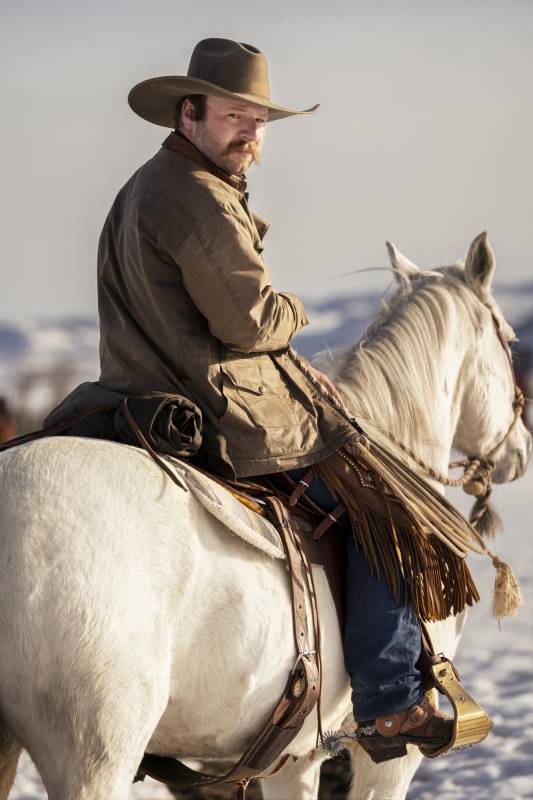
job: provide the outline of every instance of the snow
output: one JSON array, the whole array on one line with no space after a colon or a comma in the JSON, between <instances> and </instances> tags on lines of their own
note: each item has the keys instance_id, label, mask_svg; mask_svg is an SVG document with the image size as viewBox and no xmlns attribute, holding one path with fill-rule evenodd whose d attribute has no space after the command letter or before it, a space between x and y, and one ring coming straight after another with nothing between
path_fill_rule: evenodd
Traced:
<instances>
[{"instance_id":1,"label":"snow","mask_svg":"<svg viewBox=\"0 0 533 800\"><path fill-rule=\"evenodd\" d=\"M531 667L533 632L531 609L533 602L533 533L530 516L533 498L533 468L518 482L496 488L493 493L494 503L504 521L505 533L488 546L510 564L520 581L525 603L515 618L502 620L501 631L491 614L492 588L495 574L490 559L474 556L469 560L482 597L481 601L470 613L455 661L465 687L489 714L495 726L485 741L474 748L433 760L424 760L414 779L408 796L409 800L471 800L525 800L533 797L533 671ZM457 504L465 510L464 495Z\"/></svg>"},{"instance_id":2,"label":"snow","mask_svg":"<svg viewBox=\"0 0 533 800\"><path fill-rule=\"evenodd\" d=\"M47 795L38 773L28 755L24 753L20 761L15 783L9 795L8 800L45 800ZM131 788L129 800L171 800L172 796L165 786L147 778L142 782L138 782Z\"/></svg>"}]
</instances>

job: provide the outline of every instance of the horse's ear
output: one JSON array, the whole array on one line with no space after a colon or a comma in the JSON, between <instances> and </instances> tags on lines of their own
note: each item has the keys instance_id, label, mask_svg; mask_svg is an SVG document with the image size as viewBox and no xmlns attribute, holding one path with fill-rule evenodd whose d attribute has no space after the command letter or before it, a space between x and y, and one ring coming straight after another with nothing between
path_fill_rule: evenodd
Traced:
<instances>
[{"instance_id":1,"label":"horse's ear","mask_svg":"<svg viewBox=\"0 0 533 800\"><path fill-rule=\"evenodd\" d=\"M464 266L466 283L476 295L485 295L490 293L495 267L495 255L488 239L487 231L480 234L475 238L470 246Z\"/></svg>"},{"instance_id":2,"label":"horse's ear","mask_svg":"<svg viewBox=\"0 0 533 800\"><path fill-rule=\"evenodd\" d=\"M414 278L420 274L420 269L398 250L393 243L387 241L386 244L394 274L399 283L409 282Z\"/></svg>"}]
</instances>

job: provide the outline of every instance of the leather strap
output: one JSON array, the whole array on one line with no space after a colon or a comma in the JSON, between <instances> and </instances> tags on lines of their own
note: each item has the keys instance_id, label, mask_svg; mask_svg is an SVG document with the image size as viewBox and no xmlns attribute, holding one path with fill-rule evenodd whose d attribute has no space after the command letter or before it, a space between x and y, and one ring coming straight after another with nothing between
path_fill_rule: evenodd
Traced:
<instances>
[{"instance_id":1,"label":"leather strap","mask_svg":"<svg viewBox=\"0 0 533 800\"><path fill-rule=\"evenodd\" d=\"M69 416L53 425L11 439L6 442L0 444L0 452L10 449L10 448L24 444L28 442L51 436L58 435L66 431L74 425L89 416L100 411L108 411L115 408L109 405L101 405L92 407L78 414Z\"/></svg>"},{"instance_id":2,"label":"leather strap","mask_svg":"<svg viewBox=\"0 0 533 800\"><path fill-rule=\"evenodd\" d=\"M307 683L304 701L298 711L298 719L301 715L300 726L317 701L320 690L320 670L318 664L319 642L318 617L315 592L311 569L305 553L291 525L289 514L279 498L273 496L270 500L271 508L275 511L279 525L284 534L283 539L289 567L291 591L293 603L293 624L295 640L298 655L297 666L299 661L304 668ZM311 633L309 630L306 606L306 588L311 608ZM312 642L309 634L312 633Z\"/></svg>"},{"instance_id":3,"label":"leather strap","mask_svg":"<svg viewBox=\"0 0 533 800\"><path fill-rule=\"evenodd\" d=\"M314 540L319 540L330 527L339 520L339 519L346 511L346 506L342 503L338 504L334 510L328 514L316 528L313 534Z\"/></svg>"},{"instance_id":4,"label":"leather strap","mask_svg":"<svg viewBox=\"0 0 533 800\"><path fill-rule=\"evenodd\" d=\"M149 443L136 422L129 409L128 404L128 398L125 397L121 404L121 408L131 429L140 445L151 457L155 462L175 484L186 492L189 491L184 481L174 472L168 466L159 456Z\"/></svg>"},{"instance_id":5,"label":"leather strap","mask_svg":"<svg viewBox=\"0 0 533 800\"><path fill-rule=\"evenodd\" d=\"M422 653L418 666L423 675L423 688L433 688L435 683L430 674L431 667L442 663L444 656L442 652L436 654L429 630L428 625L424 620L420 620ZM459 683L461 682L460 673L454 664L450 659L446 659L449 663L456 678Z\"/></svg>"},{"instance_id":6,"label":"leather strap","mask_svg":"<svg viewBox=\"0 0 533 800\"><path fill-rule=\"evenodd\" d=\"M289 498L288 502L290 507L296 506L300 498L307 490L315 477L314 471L310 468L297 483Z\"/></svg>"}]
</instances>

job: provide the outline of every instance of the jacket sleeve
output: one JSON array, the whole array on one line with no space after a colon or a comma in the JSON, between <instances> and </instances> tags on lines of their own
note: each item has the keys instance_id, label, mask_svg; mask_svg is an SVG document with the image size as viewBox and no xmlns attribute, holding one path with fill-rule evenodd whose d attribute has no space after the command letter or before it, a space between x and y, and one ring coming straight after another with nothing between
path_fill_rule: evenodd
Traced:
<instances>
[{"instance_id":1,"label":"jacket sleeve","mask_svg":"<svg viewBox=\"0 0 533 800\"><path fill-rule=\"evenodd\" d=\"M270 282L269 274L259 254L255 251L249 230L232 206L219 206L216 212L200 222L194 221L190 226L188 235L174 246L171 237L166 237L165 248L181 268L184 285L194 304L207 320L210 332L231 350L242 352L267 352L287 347L294 334L308 323L302 302L293 294L276 292Z\"/></svg>"}]
</instances>

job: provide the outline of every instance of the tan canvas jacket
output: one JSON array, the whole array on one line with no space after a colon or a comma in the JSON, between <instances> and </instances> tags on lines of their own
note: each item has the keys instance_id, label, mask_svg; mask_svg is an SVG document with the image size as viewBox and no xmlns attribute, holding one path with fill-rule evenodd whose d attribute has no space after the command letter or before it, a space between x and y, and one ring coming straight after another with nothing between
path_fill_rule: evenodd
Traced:
<instances>
[{"instance_id":1,"label":"tan canvas jacket","mask_svg":"<svg viewBox=\"0 0 533 800\"><path fill-rule=\"evenodd\" d=\"M353 435L353 427L319 393L286 353L292 336L307 324L304 307L296 295L275 292L263 260L261 240L268 226L248 209L244 180L228 175L209 161L185 138L172 133L157 154L133 175L117 196L102 231L98 255L101 385L131 394L154 390L185 393L202 407L205 425L203 455L209 465L218 473L243 477L308 465L327 456Z\"/></svg>"}]
</instances>

